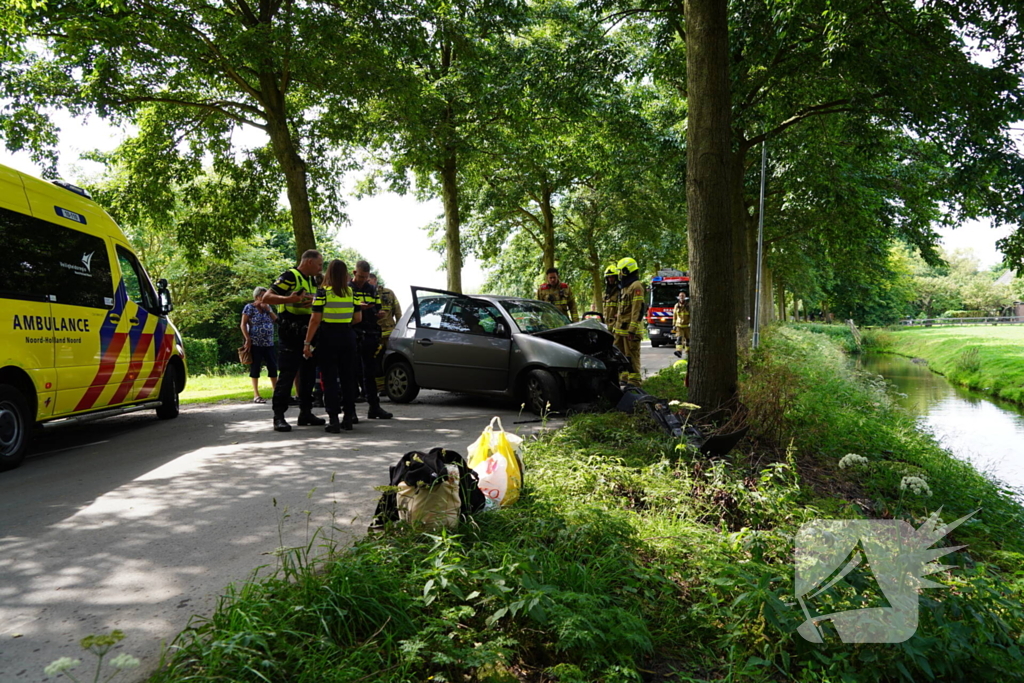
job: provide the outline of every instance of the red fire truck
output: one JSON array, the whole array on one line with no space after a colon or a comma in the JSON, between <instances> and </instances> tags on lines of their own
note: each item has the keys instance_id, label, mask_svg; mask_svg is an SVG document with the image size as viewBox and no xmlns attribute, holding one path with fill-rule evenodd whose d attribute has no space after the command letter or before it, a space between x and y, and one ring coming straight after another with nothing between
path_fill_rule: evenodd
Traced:
<instances>
[{"instance_id":1,"label":"red fire truck","mask_svg":"<svg viewBox=\"0 0 1024 683\"><path fill-rule=\"evenodd\" d=\"M689 280L688 273L672 269L661 269L651 281L647 314L648 331L652 347L658 347L664 345L672 345L674 341L672 330L673 309L678 300L678 292L683 291L689 297Z\"/></svg>"}]
</instances>

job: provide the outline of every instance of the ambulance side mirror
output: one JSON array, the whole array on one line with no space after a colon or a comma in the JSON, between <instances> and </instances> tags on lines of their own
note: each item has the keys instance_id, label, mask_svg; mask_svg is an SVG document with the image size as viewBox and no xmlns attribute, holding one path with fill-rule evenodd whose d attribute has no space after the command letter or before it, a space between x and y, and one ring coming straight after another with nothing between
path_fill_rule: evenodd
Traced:
<instances>
[{"instance_id":1,"label":"ambulance side mirror","mask_svg":"<svg viewBox=\"0 0 1024 683\"><path fill-rule=\"evenodd\" d=\"M168 287L168 283L166 279L160 279L157 283L158 306L161 314L166 315L173 311L173 304Z\"/></svg>"}]
</instances>

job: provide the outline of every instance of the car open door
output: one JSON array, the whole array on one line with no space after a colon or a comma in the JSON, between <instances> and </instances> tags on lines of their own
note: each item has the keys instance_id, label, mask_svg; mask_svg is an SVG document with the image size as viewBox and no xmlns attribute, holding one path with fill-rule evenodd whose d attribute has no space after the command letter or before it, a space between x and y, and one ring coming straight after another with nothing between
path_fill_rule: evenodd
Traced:
<instances>
[{"instance_id":1,"label":"car open door","mask_svg":"<svg viewBox=\"0 0 1024 683\"><path fill-rule=\"evenodd\" d=\"M414 318L416 322L412 358L416 379L421 386L456 391L506 390L509 374L509 357L512 343L509 324L497 307L487 301L452 292L413 287Z\"/></svg>"}]
</instances>

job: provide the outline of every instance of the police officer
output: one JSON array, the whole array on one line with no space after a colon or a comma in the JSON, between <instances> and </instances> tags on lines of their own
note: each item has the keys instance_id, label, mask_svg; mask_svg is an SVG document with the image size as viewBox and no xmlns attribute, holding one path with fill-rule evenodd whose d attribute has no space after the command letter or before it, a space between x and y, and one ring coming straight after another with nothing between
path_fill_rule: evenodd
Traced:
<instances>
[{"instance_id":1,"label":"police officer","mask_svg":"<svg viewBox=\"0 0 1024 683\"><path fill-rule=\"evenodd\" d=\"M643 284L639 280L639 269L635 259L627 257L620 260L617 264L620 276L620 297L618 315L617 335L622 338L622 344L625 354L631 363L626 378L626 383L633 386L639 386L641 381L640 347L644 323L645 292Z\"/></svg>"},{"instance_id":2,"label":"police officer","mask_svg":"<svg viewBox=\"0 0 1024 683\"><path fill-rule=\"evenodd\" d=\"M676 336L676 349L674 353L676 357L682 358L684 350L688 348L689 342L690 324L689 300L686 296L685 292L680 291L678 295L678 300L673 309L673 329Z\"/></svg>"},{"instance_id":3,"label":"police officer","mask_svg":"<svg viewBox=\"0 0 1024 683\"><path fill-rule=\"evenodd\" d=\"M297 422L300 426L326 424L325 420L312 414L312 394L316 370L314 361L305 357L303 353L311 311L310 307L316 292L313 278L321 273L323 262L322 254L315 250L308 250L302 254L298 267L291 268L280 275L263 297L265 303L280 306L279 319L279 380L274 390L272 402L274 431L291 432L291 427L285 419L285 414L288 408L290 391L294 381L298 378L298 394L300 410Z\"/></svg>"},{"instance_id":4,"label":"police officer","mask_svg":"<svg viewBox=\"0 0 1024 683\"><path fill-rule=\"evenodd\" d=\"M352 325L361 322L361 311L355 310L354 294L349 284L349 273L345 263L335 258L328 266L323 288L318 289L312 305L312 313L306 336L304 358L315 358L322 374L324 385L324 401L329 417L329 423L325 429L330 433L338 433L342 430L351 430L355 418L353 358L356 354L356 340ZM344 417L339 423L339 413L343 404ZM312 343L319 330L319 336L314 350Z\"/></svg>"},{"instance_id":5,"label":"police officer","mask_svg":"<svg viewBox=\"0 0 1024 683\"><path fill-rule=\"evenodd\" d=\"M362 311L362 321L354 326L357 340L357 352L361 366L359 374L365 399L369 403L368 419L389 419L394 416L381 408L378 392L376 390L376 366L375 359L381 338L381 331L377 321L381 310L381 302L373 285L369 283L370 271L369 263L361 259L356 265L352 287L357 308Z\"/></svg>"},{"instance_id":6,"label":"police officer","mask_svg":"<svg viewBox=\"0 0 1024 683\"><path fill-rule=\"evenodd\" d=\"M378 284L377 276L371 272L369 281L377 290L377 294L381 304L381 311L377 321L381 331L381 339L375 359L376 367L376 387L379 395L383 394L384 389L383 358L389 339L402 313L401 308L396 296L392 290Z\"/></svg>"},{"instance_id":7,"label":"police officer","mask_svg":"<svg viewBox=\"0 0 1024 683\"><path fill-rule=\"evenodd\" d=\"M560 281L558 269L553 267L546 270L545 281L537 290L536 299L549 302L556 306L561 312L569 317L572 322L576 322L578 318L576 302L573 293L567 284Z\"/></svg>"}]
</instances>

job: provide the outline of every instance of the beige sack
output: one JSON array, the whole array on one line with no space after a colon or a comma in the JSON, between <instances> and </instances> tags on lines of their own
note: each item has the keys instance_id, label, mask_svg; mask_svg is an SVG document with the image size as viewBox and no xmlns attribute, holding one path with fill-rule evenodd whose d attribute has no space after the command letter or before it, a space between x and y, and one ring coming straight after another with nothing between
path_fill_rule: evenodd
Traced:
<instances>
[{"instance_id":1,"label":"beige sack","mask_svg":"<svg viewBox=\"0 0 1024 683\"><path fill-rule=\"evenodd\" d=\"M442 526L452 529L458 525L461 510L460 477L457 467L446 464L448 474L444 480L435 483L433 487L411 487L403 482L398 485L398 491L396 496L399 519L404 522L430 530L436 529Z\"/></svg>"}]
</instances>

